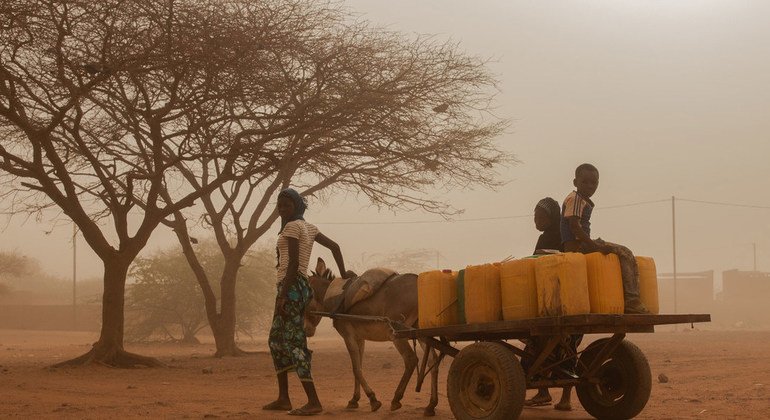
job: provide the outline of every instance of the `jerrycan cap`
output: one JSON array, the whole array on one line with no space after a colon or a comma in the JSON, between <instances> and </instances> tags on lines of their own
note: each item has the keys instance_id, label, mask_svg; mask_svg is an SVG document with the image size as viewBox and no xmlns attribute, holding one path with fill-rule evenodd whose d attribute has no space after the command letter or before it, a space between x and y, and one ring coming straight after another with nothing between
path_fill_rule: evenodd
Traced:
<instances>
[{"instance_id":1,"label":"jerrycan cap","mask_svg":"<svg viewBox=\"0 0 770 420\"><path fill-rule=\"evenodd\" d=\"M450 269L441 269L442 273L449 274L453 273L452 272L452 270Z\"/></svg>"}]
</instances>

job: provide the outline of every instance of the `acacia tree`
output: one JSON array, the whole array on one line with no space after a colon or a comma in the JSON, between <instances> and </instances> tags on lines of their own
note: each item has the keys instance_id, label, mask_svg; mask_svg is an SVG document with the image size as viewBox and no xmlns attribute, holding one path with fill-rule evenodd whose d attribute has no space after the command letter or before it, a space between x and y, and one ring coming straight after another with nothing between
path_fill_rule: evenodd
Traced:
<instances>
[{"instance_id":1,"label":"acacia tree","mask_svg":"<svg viewBox=\"0 0 770 420\"><path fill-rule=\"evenodd\" d=\"M234 144L232 138L200 135L220 123L223 114L217 110L240 84L239 78L249 77L240 58L262 48L258 45L240 42L245 37L218 10L216 3L166 0L110 0L95 2L83 0L22 0L0 3L0 167L4 197L11 213L41 214L52 208L73 221L104 266L104 292L102 302L102 327L99 340L89 352L68 363L76 364L94 361L114 366L157 365L157 360L126 352L123 347L125 282L129 267L160 222L227 182L240 177L235 162L248 138ZM202 159L217 154L218 176L201 188L184 188L177 166L181 161ZM261 72L252 59L249 70Z\"/></svg>"},{"instance_id":2,"label":"acacia tree","mask_svg":"<svg viewBox=\"0 0 770 420\"><path fill-rule=\"evenodd\" d=\"M210 325L215 336L218 356L240 354L234 338L236 309L235 288L238 269L247 250L269 230L277 218L273 203L279 190L292 184L305 196L345 191L363 195L375 205L398 209L420 208L435 213L448 215L456 211L441 198L441 191L471 185L496 186L494 167L512 159L492 142L506 124L490 114L490 104L495 91L495 80L486 70L484 61L461 53L455 44L438 42L425 36L412 39L349 20L343 11L327 4L293 3L291 10L281 14L281 20L268 20L293 34L291 45L264 47L277 76L268 94L255 99L249 92L259 92L265 85L255 79L242 84L243 94L231 96L227 107L229 118L207 135L249 140L237 164L252 176L230 181L215 189L209 188L211 180L220 179L221 168L212 160L178 162L177 168L188 184L211 193L202 195L200 208L179 210L169 219L203 291ZM188 220L198 220L213 232L226 262L220 274L219 301L212 288L212 281L191 244ZM285 2L262 3L255 7L227 9L232 19L247 27L257 26L272 14L270 8Z\"/></svg>"}]
</instances>

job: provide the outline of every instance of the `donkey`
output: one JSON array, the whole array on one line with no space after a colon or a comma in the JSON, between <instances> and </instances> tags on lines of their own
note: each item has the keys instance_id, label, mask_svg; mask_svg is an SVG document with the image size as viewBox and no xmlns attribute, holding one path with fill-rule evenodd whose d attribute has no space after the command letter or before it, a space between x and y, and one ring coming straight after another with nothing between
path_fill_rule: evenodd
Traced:
<instances>
[{"instance_id":1,"label":"donkey","mask_svg":"<svg viewBox=\"0 0 770 420\"><path fill-rule=\"evenodd\" d=\"M348 409L358 408L361 386L370 401L371 411L377 411L383 404L378 401L374 392L363 377L362 365L365 341L391 341L404 360L404 370L390 406L391 412L402 407L401 400L410 379L418 363L418 358L407 339L394 339L392 331L388 323L380 321L347 320L338 318L333 320L333 326L343 338L350 356L355 382L353 396L347 405ZM374 294L352 306L344 313L352 315L385 317L411 327L417 327L417 274L400 274L386 281ZM337 308L324 308L324 299L328 286L334 278L333 274L326 266L323 260L319 257L315 271L309 280L315 296L306 309L305 328L308 337L313 335L321 317L308 314L312 311L331 311ZM430 401L424 412L424 416L433 416L438 402L438 365L431 370L431 394ZM432 350L429 354L429 365L438 357Z\"/></svg>"}]
</instances>

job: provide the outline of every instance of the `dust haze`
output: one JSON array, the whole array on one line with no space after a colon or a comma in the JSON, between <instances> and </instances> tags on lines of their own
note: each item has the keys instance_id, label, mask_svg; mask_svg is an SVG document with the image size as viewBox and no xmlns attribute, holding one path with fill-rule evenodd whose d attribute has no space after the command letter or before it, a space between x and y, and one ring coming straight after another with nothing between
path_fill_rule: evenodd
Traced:
<instances>
[{"instance_id":1,"label":"dust haze","mask_svg":"<svg viewBox=\"0 0 770 420\"><path fill-rule=\"evenodd\" d=\"M629 246L636 254L656 259L661 313L711 313L712 323L658 328L656 333L629 336L646 353L652 372L652 396L639 418L732 418L770 418L767 376L770 341L770 196L770 24L770 2L717 0L470 1L466 0L341 0L353 18L405 35L428 34L441 41L451 40L469 55L483 58L498 80L494 116L511 121L508 130L494 141L499 148L516 156L516 164L499 168L500 187L494 190L470 187L445 193L428 191L425 198L448 202L457 213L446 218L429 212L378 207L352 191L332 190L310 197L305 218L340 245L348 268L358 271L382 265L402 272L451 269L531 255L538 237L532 215L535 204L546 196L561 202L571 192L575 166L589 161L601 172L591 235ZM88 351L100 333L103 265L65 216L51 211L38 218L18 215L0 220L0 386L5 411L28 417L213 417L272 418L259 408L274 396L275 378L265 335L271 309L260 303L259 319L237 336L239 345L254 353L249 357L214 358L214 337L206 326L197 332L196 344L166 338L181 334L175 330L146 334L157 341L126 341L131 350L156 358L174 369L55 369L50 366ZM343 410L354 384L344 343L325 318L309 345L313 352L313 372L325 410L320 418L355 419L370 412ZM372 385L386 402L400 377L402 361L389 342L368 344L366 365ZM401 411L371 413L375 418L404 419L420 418L428 392L416 393L410 382ZM182 253L171 230L160 225L139 257ZM272 299L273 254L278 223L256 246L269 252L269 279L260 279L258 295ZM525 408L522 418L591 418L576 401L574 412L560 413L548 407ZM448 361L441 366L438 418L452 417L445 393ZM213 240L211 232L195 227L190 233L202 242ZM290 393L299 401L303 391L292 376ZM316 246L312 258L334 259Z\"/></svg>"},{"instance_id":2,"label":"dust haze","mask_svg":"<svg viewBox=\"0 0 770 420\"><path fill-rule=\"evenodd\" d=\"M681 309L715 312L715 324L766 327L768 319L750 316L746 320L720 316L746 306L744 298L767 288L763 271L770 271L770 204L765 193L770 173L766 158L770 153L770 47L769 6L766 2L688 1L626 1L560 2L558 7L534 2L489 1L480 6L463 1L390 1L357 0L346 4L358 16L393 31L428 34L458 42L470 54L490 59L488 64L499 79L496 114L513 121L508 131L497 140L500 147L515 154L521 163L502 169L499 175L507 184L496 190L457 190L441 198L463 212L447 220L424 212L376 208L354 194L339 192L311 198L307 218L340 244L348 263L359 269L405 251L422 253L421 267L455 268L530 254L538 235L530 216L535 203L547 195L560 201L571 191L574 166L585 161L597 165L601 175L592 227L597 236L628 245L636 254L654 257L659 273L673 273L673 220L675 215L677 272L684 273L711 272L700 282L684 277L677 295ZM85 293L102 276L100 262L79 238L73 274L72 225L53 214L57 221L14 218L5 221L0 251L27 256L39 262L40 272L54 280L48 292L59 294L46 303L71 304L73 275ZM168 229L157 229L144 255L175 245L176 239ZM32 292L39 286L13 283L14 293ZM7 302L40 302L37 297L0 298ZM665 279L661 279L662 294L668 294ZM272 246L269 234L264 245Z\"/></svg>"}]
</instances>

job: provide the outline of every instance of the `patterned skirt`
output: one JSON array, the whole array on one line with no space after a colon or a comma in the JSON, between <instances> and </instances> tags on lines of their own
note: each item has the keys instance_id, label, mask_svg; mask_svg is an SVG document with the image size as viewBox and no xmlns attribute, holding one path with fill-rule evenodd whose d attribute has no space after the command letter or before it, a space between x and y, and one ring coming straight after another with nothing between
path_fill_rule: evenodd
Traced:
<instances>
[{"instance_id":1,"label":"patterned skirt","mask_svg":"<svg viewBox=\"0 0 770 420\"><path fill-rule=\"evenodd\" d=\"M279 284L275 310L268 342L275 368L277 373L296 371L300 381L313 382L310 367L312 354L307 345L307 340L304 329L304 313L307 305L312 298L313 292L304 276L298 274L297 281L288 289L287 298L283 302L283 311L278 311L278 296L282 295L282 285Z\"/></svg>"}]
</instances>

